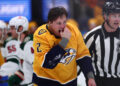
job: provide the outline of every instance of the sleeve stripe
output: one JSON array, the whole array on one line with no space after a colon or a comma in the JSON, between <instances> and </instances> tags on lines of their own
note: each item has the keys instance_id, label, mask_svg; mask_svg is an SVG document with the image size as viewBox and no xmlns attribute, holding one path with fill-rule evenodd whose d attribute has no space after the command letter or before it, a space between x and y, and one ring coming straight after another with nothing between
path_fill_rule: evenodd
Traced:
<instances>
[{"instance_id":1,"label":"sleeve stripe","mask_svg":"<svg viewBox=\"0 0 120 86\"><path fill-rule=\"evenodd\" d=\"M92 57L90 56L84 56L77 59L78 60L83 59L85 57Z\"/></svg>"},{"instance_id":2,"label":"sleeve stripe","mask_svg":"<svg viewBox=\"0 0 120 86\"><path fill-rule=\"evenodd\" d=\"M94 40L94 34L86 43L87 48L91 48L90 47Z\"/></svg>"},{"instance_id":3,"label":"sleeve stripe","mask_svg":"<svg viewBox=\"0 0 120 86\"><path fill-rule=\"evenodd\" d=\"M22 72L18 71L14 73L21 79L24 80L24 74Z\"/></svg>"},{"instance_id":4,"label":"sleeve stripe","mask_svg":"<svg viewBox=\"0 0 120 86\"><path fill-rule=\"evenodd\" d=\"M87 33L86 34L84 37L85 41L85 44L92 35L93 37L93 35L95 32L96 31L102 27L100 26L97 27L93 29Z\"/></svg>"},{"instance_id":5,"label":"sleeve stripe","mask_svg":"<svg viewBox=\"0 0 120 86\"><path fill-rule=\"evenodd\" d=\"M42 68L45 61L45 59L47 52L44 56L44 59L41 66Z\"/></svg>"}]
</instances>

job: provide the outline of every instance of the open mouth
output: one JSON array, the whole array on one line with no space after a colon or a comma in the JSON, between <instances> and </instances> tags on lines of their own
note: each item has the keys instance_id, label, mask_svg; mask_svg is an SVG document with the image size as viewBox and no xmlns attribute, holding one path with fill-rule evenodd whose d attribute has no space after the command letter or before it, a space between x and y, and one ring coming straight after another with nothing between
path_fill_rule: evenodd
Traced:
<instances>
[{"instance_id":1,"label":"open mouth","mask_svg":"<svg viewBox=\"0 0 120 86\"><path fill-rule=\"evenodd\" d=\"M119 25L119 23L114 23L114 25Z\"/></svg>"},{"instance_id":2,"label":"open mouth","mask_svg":"<svg viewBox=\"0 0 120 86\"><path fill-rule=\"evenodd\" d=\"M63 30L59 30L59 33L65 31Z\"/></svg>"}]
</instances>

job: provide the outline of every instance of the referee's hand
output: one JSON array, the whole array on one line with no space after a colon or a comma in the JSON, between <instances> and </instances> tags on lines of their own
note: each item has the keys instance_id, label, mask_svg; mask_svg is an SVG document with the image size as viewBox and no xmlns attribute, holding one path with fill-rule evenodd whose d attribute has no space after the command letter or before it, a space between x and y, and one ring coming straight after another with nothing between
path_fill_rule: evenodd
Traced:
<instances>
[{"instance_id":1,"label":"referee's hand","mask_svg":"<svg viewBox=\"0 0 120 86\"><path fill-rule=\"evenodd\" d=\"M92 78L91 77L88 81L88 86L96 86L95 80Z\"/></svg>"}]
</instances>

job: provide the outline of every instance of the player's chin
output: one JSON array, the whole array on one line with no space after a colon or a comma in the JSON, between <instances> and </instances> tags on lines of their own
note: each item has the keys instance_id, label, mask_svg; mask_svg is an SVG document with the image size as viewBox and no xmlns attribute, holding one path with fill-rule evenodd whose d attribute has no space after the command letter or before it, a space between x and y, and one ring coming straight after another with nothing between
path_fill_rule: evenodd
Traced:
<instances>
[{"instance_id":1,"label":"player's chin","mask_svg":"<svg viewBox=\"0 0 120 86\"><path fill-rule=\"evenodd\" d=\"M61 37L60 33L59 35L56 36L60 38L61 38Z\"/></svg>"},{"instance_id":2,"label":"player's chin","mask_svg":"<svg viewBox=\"0 0 120 86\"><path fill-rule=\"evenodd\" d=\"M57 39L58 38L61 38L61 36L59 32L58 34L56 34Z\"/></svg>"}]
</instances>

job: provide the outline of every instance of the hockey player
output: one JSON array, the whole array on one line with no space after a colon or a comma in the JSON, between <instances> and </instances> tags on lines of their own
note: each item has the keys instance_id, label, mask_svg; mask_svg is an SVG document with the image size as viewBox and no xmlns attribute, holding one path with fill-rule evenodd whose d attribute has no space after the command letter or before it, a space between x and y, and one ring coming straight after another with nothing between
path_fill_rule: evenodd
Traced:
<instances>
[{"instance_id":1,"label":"hockey player","mask_svg":"<svg viewBox=\"0 0 120 86\"><path fill-rule=\"evenodd\" d=\"M1 53L1 47L3 46L3 42L6 36L7 30L7 24L2 20L0 20L0 67L2 65L4 61L2 56Z\"/></svg>"},{"instance_id":2,"label":"hockey player","mask_svg":"<svg viewBox=\"0 0 120 86\"><path fill-rule=\"evenodd\" d=\"M55 8L51 8L48 14L48 23L41 26L35 31L33 39L34 54L33 69L34 73L33 74L33 82L39 86L77 86L77 65L79 65L84 73L86 77L88 80L88 86L96 86L93 73L93 69L92 66L89 52L83 41L82 35L81 34L78 29L75 25L70 23L66 23L67 19L67 11L62 7L53 7Z\"/></svg>"},{"instance_id":3,"label":"hockey player","mask_svg":"<svg viewBox=\"0 0 120 86\"><path fill-rule=\"evenodd\" d=\"M21 45L21 47L25 53L24 52L24 57L23 61L24 59L23 65L24 79L24 81L20 84L23 86L23 85L26 86L32 86L32 80L33 70L32 65L34 56L33 41L33 35L36 29L37 29L37 25L35 25L31 24L33 25L32 27L30 22L29 26L30 25L28 32L30 33L26 34L27 35Z\"/></svg>"},{"instance_id":4,"label":"hockey player","mask_svg":"<svg viewBox=\"0 0 120 86\"><path fill-rule=\"evenodd\" d=\"M2 45L4 40L6 38L7 30L7 24L2 20L0 20L0 46L2 42Z\"/></svg>"},{"instance_id":5,"label":"hockey player","mask_svg":"<svg viewBox=\"0 0 120 86\"><path fill-rule=\"evenodd\" d=\"M19 39L20 38L20 34L24 31L27 30L28 26L28 21L26 17L22 16L18 16L13 18L9 21L9 26L10 30L9 31L9 35L7 39L5 40L4 45L4 49L3 51L5 59L6 57L6 62L2 65L0 71L0 75L1 77L6 76L7 76L11 75L9 79L9 86L14 86L14 84L19 84L23 79L23 72L21 70L21 65L20 61L23 56L22 55L22 50L20 48L20 43L21 43Z\"/></svg>"},{"instance_id":6,"label":"hockey player","mask_svg":"<svg viewBox=\"0 0 120 86\"><path fill-rule=\"evenodd\" d=\"M4 62L4 59L1 53L1 50L3 46L3 42L6 37L7 29L7 24L2 20L0 20L0 68ZM8 77L6 76L2 77L0 79L0 86L8 86L8 84L6 80L8 80Z\"/></svg>"}]
</instances>

